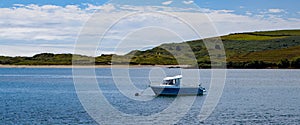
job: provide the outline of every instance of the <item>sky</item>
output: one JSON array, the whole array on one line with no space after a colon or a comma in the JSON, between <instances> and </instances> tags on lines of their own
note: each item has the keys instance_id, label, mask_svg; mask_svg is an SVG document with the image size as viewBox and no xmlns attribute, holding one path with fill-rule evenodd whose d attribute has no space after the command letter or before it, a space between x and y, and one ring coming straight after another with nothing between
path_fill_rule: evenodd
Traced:
<instances>
[{"instance_id":1,"label":"sky","mask_svg":"<svg viewBox=\"0 0 300 125\"><path fill-rule=\"evenodd\" d=\"M171 0L114 0L110 1L102 0L83 0L61 1L39 0L0 0L0 56L32 56L35 54L46 52L53 53L74 53L88 55L92 56L111 53L123 54L136 49L143 50L148 49L161 44L171 42L178 42L215 36L224 35L232 33L269 30L292 29L300 29L300 8L299 10L300 1L292 0L253 0L249 1L241 0ZM191 29L182 22L186 21L200 33L200 36L195 35ZM83 49L79 51L74 51L74 47L80 45ZM178 16L177 17L165 16L162 14L164 13ZM145 12L137 15L136 12ZM147 13L149 12L161 12L159 13ZM179 21L178 17L185 21ZM91 34L89 30L94 31ZM85 41L80 43L79 41Z\"/></svg>"}]
</instances>

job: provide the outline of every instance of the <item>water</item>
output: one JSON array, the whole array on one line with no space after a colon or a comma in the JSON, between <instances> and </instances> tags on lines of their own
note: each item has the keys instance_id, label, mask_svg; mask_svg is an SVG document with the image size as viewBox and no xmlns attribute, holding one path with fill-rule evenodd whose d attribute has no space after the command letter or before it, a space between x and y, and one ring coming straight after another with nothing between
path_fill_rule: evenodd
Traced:
<instances>
[{"instance_id":1,"label":"water","mask_svg":"<svg viewBox=\"0 0 300 125\"><path fill-rule=\"evenodd\" d=\"M84 109L77 96L73 82L72 69L38 68L0 68L0 124L98 124ZM226 83L223 94L218 105L211 116L203 124L300 124L300 70L227 70L227 76ZM117 91L110 69L96 69L97 79L103 92L108 101L117 109L122 112L136 116L149 116L162 111L168 107L175 99L175 97L157 97L150 101L139 101L133 100L123 95ZM151 68L139 68L130 70L131 81L140 89L145 89L152 79L159 79L154 77L149 80L149 74L153 73ZM198 96L193 106L185 116L181 118L177 124L200 124L198 117L201 106L205 98L205 96ZM209 89L210 75L210 70L200 70L200 77L202 85ZM181 72L177 69L164 69L167 75L175 75ZM117 123L124 124L121 119L110 117ZM146 91L144 96L153 97L150 91ZM84 78L89 78L89 76L81 76ZM163 124L163 120L157 123ZM185 69L187 70L194 71L193 69ZM126 82L123 87L127 87ZM191 98L189 97L180 97L183 98Z\"/></svg>"}]
</instances>

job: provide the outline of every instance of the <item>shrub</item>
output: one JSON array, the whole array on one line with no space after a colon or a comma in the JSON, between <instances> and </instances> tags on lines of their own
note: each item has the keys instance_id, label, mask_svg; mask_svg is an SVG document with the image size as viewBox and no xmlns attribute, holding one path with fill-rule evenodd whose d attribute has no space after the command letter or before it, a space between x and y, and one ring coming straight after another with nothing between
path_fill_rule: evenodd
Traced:
<instances>
[{"instance_id":1,"label":"shrub","mask_svg":"<svg viewBox=\"0 0 300 125\"><path fill-rule=\"evenodd\" d=\"M279 68L289 68L291 65L290 61L287 59L283 59L279 62L278 67Z\"/></svg>"},{"instance_id":2,"label":"shrub","mask_svg":"<svg viewBox=\"0 0 300 125\"><path fill-rule=\"evenodd\" d=\"M300 68L300 57L296 59L292 61L291 67L292 66L294 68Z\"/></svg>"}]
</instances>

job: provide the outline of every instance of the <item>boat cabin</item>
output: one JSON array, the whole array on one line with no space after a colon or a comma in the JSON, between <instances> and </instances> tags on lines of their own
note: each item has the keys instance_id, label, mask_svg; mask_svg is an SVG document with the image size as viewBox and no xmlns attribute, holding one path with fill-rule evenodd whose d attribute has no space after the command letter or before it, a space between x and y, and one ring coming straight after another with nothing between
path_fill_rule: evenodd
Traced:
<instances>
[{"instance_id":1,"label":"boat cabin","mask_svg":"<svg viewBox=\"0 0 300 125\"><path fill-rule=\"evenodd\" d=\"M163 81L162 85L170 85L179 86L180 84L181 78L182 80L182 75L176 75L178 76L171 77L167 77L163 79Z\"/></svg>"}]
</instances>

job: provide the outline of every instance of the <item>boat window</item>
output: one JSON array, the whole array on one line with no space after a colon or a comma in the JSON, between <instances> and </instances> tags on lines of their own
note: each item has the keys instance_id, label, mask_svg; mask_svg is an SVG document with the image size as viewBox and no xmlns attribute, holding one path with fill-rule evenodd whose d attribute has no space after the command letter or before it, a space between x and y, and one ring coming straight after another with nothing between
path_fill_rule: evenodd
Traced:
<instances>
[{"instance_id":1,"label":"boat window","mask_svg":"<svg viewBox=\"0 0 300 125\"><path fill-rule=\"evenodd\" d=\"M169 85L174 85L174 84L173 80L170 80Z\"/></svg>"},{"instance_id":2,"label":"boat window","mask_svg":"<svg viewBox=\"0 0 300 125\"><path fill-rule=\"evenodd\" d=\"M174 85L174 84L173 80L164 80L163 84L168 85Z\"/></svg>"}]
</instances>

